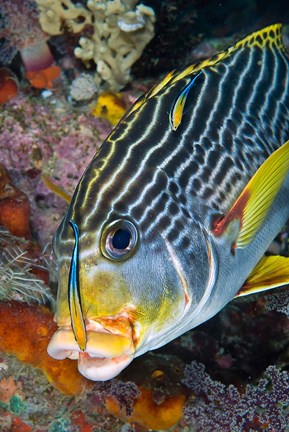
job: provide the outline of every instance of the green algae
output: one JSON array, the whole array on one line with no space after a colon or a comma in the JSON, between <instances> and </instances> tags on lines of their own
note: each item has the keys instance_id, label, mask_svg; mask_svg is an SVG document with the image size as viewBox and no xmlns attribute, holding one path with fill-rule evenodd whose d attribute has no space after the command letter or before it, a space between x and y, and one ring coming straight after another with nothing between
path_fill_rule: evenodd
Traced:
<instances>
[{"instance_id":1,"label":"green algae","mask_svg":"<svg viewBox=\"0 0 289 432\"><path fill-rule=\"evenodd\" d=\"M18 415L26 411L26 404L22 397L18 395L13 395L15 396L12 396L8 403L0 402L0 407L5 409L5 410L17 415Z\"/></svg>"}]
</instances>

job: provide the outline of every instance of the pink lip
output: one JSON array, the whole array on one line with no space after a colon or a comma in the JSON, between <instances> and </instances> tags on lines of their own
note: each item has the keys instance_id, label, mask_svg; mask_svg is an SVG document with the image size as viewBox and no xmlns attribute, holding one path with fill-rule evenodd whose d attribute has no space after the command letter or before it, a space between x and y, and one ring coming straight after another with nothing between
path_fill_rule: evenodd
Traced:
<instances>
[{"instance_id":1,"label":"pink lip","mask_svg":"<svg viewBox=\"0 0 289 432\"><path fill-rule=\"evenodd\" d=\"M112 378L118 375L133 359L135 350L131 338L118 334L111 333L102 328L100 331L90 330L87 331L87 343L86 348L83 352L79 347L71 329L62 329L60 328L53 336L47 348L48 354L55 359L62 359L67 358L74 359L78 359L78 368L81 374L87 378L96 381L104 381Z\"/></svg>"}]
</instances>

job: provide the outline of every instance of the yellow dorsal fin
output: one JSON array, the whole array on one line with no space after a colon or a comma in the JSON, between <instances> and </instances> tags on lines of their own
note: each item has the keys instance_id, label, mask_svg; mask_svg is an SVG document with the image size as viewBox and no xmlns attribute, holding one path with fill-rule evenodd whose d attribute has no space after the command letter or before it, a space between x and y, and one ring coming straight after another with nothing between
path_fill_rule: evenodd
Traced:
<instances>
[{"instance_id":1,"label":"yellow dorsal fin","mask_svg":"<svg viewBox=\"0 0 289 432\"><path fill-rule=\"evenodd\" d=\"M284 49L281 34L282 24L278 23L264 28L258 31L256 31L242 39L229 49L230 53L236 51L243 47L247 46L251 48L257 47L262 48L269 47L273 47L279 49Z\"/></svg>"},{"instance_id":2,"label":"yellow dorsal fin","mask_svg":"<svg viewBox=\"0 0 289 432\"><path fill-rule=\"evenodd\" d=\"M239 41L234 45L212 57L204 60L198 63L193 64L189 66L178 74L173 78L172 83L180 80L181 79L185 78L192 73L196 73L202 69L208 67L213 66L230 56L235 52L246 47L252 48L257 47L263 49L267 47L272 48L279 50L284 50L281 34L282 24L278 23L264 28L258 31L252 33L245 37Z\"/></svg>"},{"instance_id":3,"label":"yellow dorsal fin","mask_svg":"<svg viewBox=\"0 0 289 432\"><path fill-rule=\"evenodd\" d=\"M236 297L244 296L267 290L289 284L289 258L281 256L264 256L253 270L242 287L237 294Z\"/></svg>"},{"instance_id":4,"label":"yellow dorsal fin","mask_svg":"<svg viewBox=\"0 0 289 432\"><path fill-rule=\"evenodd\" d=\"M254 236L262 224L267 214L289 171L289 141L288 141L268 157L268 158L261 166L254 175L233 205L229 212L224 218L220 219L215 222L212 230L215 235L219 236L223 234L231 223L235 221L239 221L240 227L237 237L235 241L234 248L244 248L251 242Z\"/></svg>"},{"instance_id":5,"label":"yellow dorsal fin","mask_svg":"<svg viewBox=\"0 0 289 432\"><path fill-rule=\"evenodd\" d=\"M157 84L142 97L137 100L131 107L123 118L124 119L144 105L147 100L157 95L162 89L188 77L189 75L193 74L195 75L203 69L207 67L212 67L230 56L235 52L246 47L252 48L257 47L263 49L267 47L284 50L281 35L282 24L278 23L264 28L248 35L229 48L209 58L190 65L179 72L174 70L170 72Z\"/></svg>"},{"instance_id":6,"label":"yellow dorsal fin","mask_svg":"<svg viewBox=\"0 0 289 432\"><path fill-rule=\"evenodd\" d=\"M175 70L172 70L172 71L165 75L165 77L149 91L148 96L148 98L150 98L154 96L162 90L170 81L175 73Z\"/></svg>"},{"instance_id":7,"label":"yellow dorsal fin","mask_svg":"<svg viewBox=\"0 0 289 432\"><path fill-rule=\"evenodd\" d=\"M171 80L176 71L172 70L171 72L167 73L161 81L155 85L142 97L137 100L131 107L127 113L126 117L135 111L140 107L145 104L146 101L151 98L158 94Z\"/></svg>"},{"instance_id":8,"label":"yellow dorsal fin","mask_svg":"<svg viewBox=\"0 0 289 432\"><path fill-rule=\"evenodd\" d=\"M69 203L70 203L71 199L71 196L68 194L61 188L54 183L46 174L42 173L41 177L43 182L46 187Z\"/></svg>"}]
</instances>

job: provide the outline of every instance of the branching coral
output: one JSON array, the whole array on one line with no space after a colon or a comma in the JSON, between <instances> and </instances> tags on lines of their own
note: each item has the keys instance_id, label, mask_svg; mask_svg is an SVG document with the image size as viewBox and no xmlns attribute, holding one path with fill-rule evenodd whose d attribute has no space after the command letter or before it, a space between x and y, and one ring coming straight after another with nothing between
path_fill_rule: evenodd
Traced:
<instances>
[{"instance_id":1,"label":"branching coral","mask_svg":"<svg viewBox=\"0 0 289 432\"><path fill-rule=\"evenodd\" d=\"M68 30L74 33L80 33L86 25L91 23L91 15L89 11L79 3L75 4L70 0L35 0L39 7L40 15L39 19L42 29L50 35L58 35L62 33L64 24L68 29Z\"/></svg>"},{"instance_id":2,"label":"branching coral","mask_svg":"<svg viewBox=\"0 0 289 432\"><path fill-rule=\"evenodd\" d=\"M250 431L254 430L272 432L277 431L285 431L289 423L289 415L288 411L289 397L289 373L278 370L275 366L270 366L266 369L264 378L262 378L256 386L249 384L247 385L243 394L240 394L236 387L232 385L226 386L218 381L214 381L205 371L205 367L201 364L194 362L186 368L184 382L194 393L196 398L185 407L184 413L186 420L193 425L196 432L214 432L217 430L224 432Z\"/></svg>"},{"instance_id":3,"label":"branching coral","mask_svg":"<svg viewBox=\"0 0 289 432\"><path fill-rule=\"evenodd\" d=\"M92 23L94 31L92 37L81 37L79 41L80 47L75 48L75 55L79 58L88 66L92 60L96 66L95 82L98 87L104 81L111 90L117 90L123 87L130 79L130 71L131 67L141 55L144 48L154 35L154 27L155 15L153 9L142 4L136 6L137 0L112 0L108 1L94 0L88 0L86 8L74 4L69 0L64 1L56 0L36 0L40 10L40 23L46 32L53 35L61 33L63 23L74 33L79 33L87 23Z\"/></svg>"}]
</instances>

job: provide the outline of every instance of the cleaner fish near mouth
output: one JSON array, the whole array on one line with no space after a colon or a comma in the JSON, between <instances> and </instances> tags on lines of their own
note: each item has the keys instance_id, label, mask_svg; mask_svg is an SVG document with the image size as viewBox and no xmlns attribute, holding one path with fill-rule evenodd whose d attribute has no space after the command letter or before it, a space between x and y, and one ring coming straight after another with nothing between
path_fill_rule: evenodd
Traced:
<instances>
[{"instance_id":1,"label":"cleaner fish near mouth","mask_svg":"<svg viewBox=\"0 0 289 432\"><path fill-rule=\"evenodd\" d=\"M173 71L134 104L120 121L94 157L77 186L68 210L54 238L54 250L58 262L59 278L56 319L59 328L48 345L48 354L57 359L70 358L78 361L79 371L90 380L107 380L116 376L137 356L160 347L212 317L234 298L289 283L289 258L264 256L265 251L289 217L289 62L282 44L280 23L251 34L220 54L179 71Z\"/></svg>"}]
</instances>

